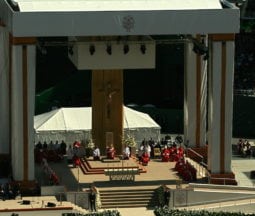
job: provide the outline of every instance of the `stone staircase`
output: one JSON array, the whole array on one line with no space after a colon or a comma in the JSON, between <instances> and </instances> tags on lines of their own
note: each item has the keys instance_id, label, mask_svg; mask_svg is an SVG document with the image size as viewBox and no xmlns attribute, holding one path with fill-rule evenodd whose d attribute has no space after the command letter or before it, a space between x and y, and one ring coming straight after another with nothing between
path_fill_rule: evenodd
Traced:
<instances>
[{"instance_id":1,"label":"stone staircase","mask_svg":"<svg viewBox=\"0 0 255 216\"><path fill-rule=\"evenodd\" d=\"M102 206L102 208L108 209L115 208L124 208L145 207L150 207L155 206L156 201L155 198L155 189L153 188L135 188L135 187L131 189L127 188L119 189L100 189L100 195Z\"/></svg>"}]
</instances>

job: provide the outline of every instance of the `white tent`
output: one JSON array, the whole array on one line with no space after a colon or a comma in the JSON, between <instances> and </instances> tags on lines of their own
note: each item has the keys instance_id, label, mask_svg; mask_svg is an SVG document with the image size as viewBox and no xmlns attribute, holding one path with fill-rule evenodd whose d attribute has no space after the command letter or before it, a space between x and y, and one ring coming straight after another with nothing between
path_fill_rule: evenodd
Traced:
<instances>
[{"instance_id":1,"label":"white tent","mask_svg":"<svg viewBox=\"0 0 255 216\"><path fill-rule=\"evenodd\" d=\"M64 140L67 144L72 144L76 140L85 141L91 138L92 118L92 111L91 107L79 107L77 108L61 108L45 113L38 115L34 117L35 143L39 141L43 142L45 141L49 143L51 141L55 142ZM160 136L160 126L147 114L139 112L127 107L124 107L124 136L130 135L134 136L137 143L140 143L144 138L149 139L159 140Z\"/></svg>"}]
</instances>

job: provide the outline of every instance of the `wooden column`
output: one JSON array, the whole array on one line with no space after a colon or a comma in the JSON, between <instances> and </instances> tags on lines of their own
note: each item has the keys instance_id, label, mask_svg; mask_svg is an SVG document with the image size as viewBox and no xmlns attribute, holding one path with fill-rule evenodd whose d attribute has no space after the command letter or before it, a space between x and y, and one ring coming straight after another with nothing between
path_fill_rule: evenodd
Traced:
<instances>
[{"instance_id":1,"label":"wooden column","mask_svg":"<svg viewBox=\"0 0 255 216\"><path fill-rule=\"evenodd\" d=\"M209 97L208 140L208 168L210 172L211 183L224 184L236 184L234 172L233 174L231 165L232 145L232 123L233 101L233 89L234 67L234 42L235 36L232 34L216 34L214 35L210 35L210 50L211 48L210 62Z\"/></svg>"},{"instance_id":2,"label":"wooden column","mask_svg":"<svg viewBox=\"0 0 255 216\"><path fill-rule=\"evenodd\" d=\"M203 60L204 56L194 52L193 47L193 43L187 43L185 46L185 61L184 86L185 90L184 97L184 142L189 144L190 147L204 148L206 141L206 113L207 81L207 61ZM201 36L196 34L196 39L201 42ZM207 37L204 38L205 46L207 45Z\"/></svg>"},{"instance_id":3,"label":"wooden column","mask_svg":"<svg viewBox=\"0 0 255 216\"><path fill-rule=\"evenodd\" d=\"M123 120L123 70L93 70L92 73L92 138L95 144L100 148L102 155L105 155L106 146L113 144L117 154L122 154Z\"/></svg>"},{"instance_id":4,"label":"wooden column","mask_svg":"<svg viewBox=\"0 0 255 216\"><path fill-rule=\"evenodd\" d=\"M9 117L11 121L11 149L13 173L14 179L19 181L28 182L34 179L34 157L32 148L34 147L33 138L34 96L32 93L29 97L29 91L35 91L34 79L35 75L35 50L36 38L32 37L12 37L10 34L10 70L9 74L10 84L10 100L11 114Z\"/></svg>"}]
</instances>

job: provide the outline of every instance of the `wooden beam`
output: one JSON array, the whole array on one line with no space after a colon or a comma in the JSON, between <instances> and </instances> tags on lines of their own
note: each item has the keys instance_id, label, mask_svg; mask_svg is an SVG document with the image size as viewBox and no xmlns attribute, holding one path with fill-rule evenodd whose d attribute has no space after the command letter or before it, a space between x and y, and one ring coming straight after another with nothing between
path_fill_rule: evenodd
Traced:
<instances>
[{"instance_id":1,"label":"wooden beam","mask_svg":"<svg viewBox=\"0 0 255 216\"><path fill-rule=\"evenodd\" d=\"M234 41L235 39L235 34L210 34L209 37L210 40L215 41Z\"/></svg>"},{"instance_id":2,"label":"wooden beam","mask_svg":"<svg viewBox=\"0 0 255 216\"><path fill-rule=\"evenodd\" d=\"M14 45L23 45L36 44L37 42L37 38L35 37L13 37L11 34L10 36L10 43Z\"/></svg>"}]
</instances>

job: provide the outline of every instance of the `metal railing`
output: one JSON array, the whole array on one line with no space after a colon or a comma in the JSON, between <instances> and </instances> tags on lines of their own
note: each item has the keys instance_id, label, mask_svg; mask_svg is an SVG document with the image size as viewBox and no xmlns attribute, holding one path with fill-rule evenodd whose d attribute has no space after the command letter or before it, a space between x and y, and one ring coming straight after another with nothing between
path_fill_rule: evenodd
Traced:
<instances>
[{"instance_id":1,"label":"metal railing","mask_svg":"<svg viewBox=\"0 0 255 216\"><path fill-rule=\"evenodd\" d=\"M189 202L188 196L189 190L186 190L185 192L186 194L182 196L186 197L186 200L182 203L178 204L173 200L174 206L172 207L179 209L194 209L199 210L199 209L218 208L238 205L249 204L255 203L255 195L251 195L243 196L242 197L238 196L234 198L227 198L211 200L205 200L197 202ZM175 192L173 198L173 199L177 199L176 198Z\"/></svg>"},{"instance_id":2,"label":"metal railing","mask_svg":"<svg viewBox=\"0 0 255 216\"><path fill-rule=\"evenodd\" d=\"M204 157L200 154L191 148L187 148L187 153L186 154L188 157L188 151L191 151L192 152L200 158L201 158L201 159L200 163L204 163Z\"/></svg>"},{"instance_id":3,"label":"metal railing","mask_svg":"<svg viewBox=\"0 0 255 216\"><path fill-rule=\"evenodd\" d=\"M229 181L233 182L235 179L231 178L222 178L212 177L208 176L208 180L209 184L214 184L210 182L212 182L212 180L218 180L222 182L223 180L223 185L226 185L226 182Z\"/></svg>"}]
</instances>

